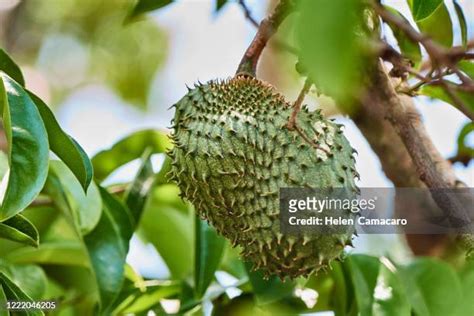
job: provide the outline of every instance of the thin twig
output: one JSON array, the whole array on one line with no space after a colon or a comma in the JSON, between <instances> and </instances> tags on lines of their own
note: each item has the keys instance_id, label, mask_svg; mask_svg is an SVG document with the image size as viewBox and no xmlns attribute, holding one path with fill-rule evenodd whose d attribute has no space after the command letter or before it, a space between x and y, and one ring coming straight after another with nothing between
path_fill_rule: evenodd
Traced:
<instances>
[{"instance_id":1,"label":"thin twig","mask_svg":"<svg viewBox=\"0 0 474 316\"><path fill-rule=\"evenodd\" d=\"M269 40L276 32L279 26L291 11L293 4L293 0L281 0L277 5L273 13L266 18L262 20L254 37L251 43L247 49L239 65L236 74L245 74L255 76L257 64L263 50Z\"/></svg>"},{"instance_id":2,"label":"thin twig","mask_svg":"<svg viewBox=\"0 0 474 316\"><path fill-rule=\"evenodd\" d=\"M287 128L291 130L295 129L296 125L296 121L297 115L300 112L302 104L306 95L311 87L312 83L309 79L310 78L307 78L302 89L301 90L296 100L293 105L293 110L289 119L287 126Z\"/></svg>"},{"instance_id":3,"label":"thin twig","mask_svg":"<svg viewBox=\"0 0 474 316\"><path fill-rule=\"evenodd\" d=\"M450 85L444 80L441 79L438 81L434 83L442 86L446 92L457 106L458 109L469 118L474 121L474 113L472 113L469 109L469 108L464 102L455 92Z\"/></svg>"},{"instance_id":4,"label":"thin twig","mask_svg":"<svg viewBox=\"0 0 474 316\"><path fill-rule=\"evenodd\" d=\"M257 28L259 27L259 23L253 18L252 14L245 1L246 0L239 0L238 2L242 9L245 15L246 19L250 21L252 25L253 25Z\"/></svg>"}]
</instances>

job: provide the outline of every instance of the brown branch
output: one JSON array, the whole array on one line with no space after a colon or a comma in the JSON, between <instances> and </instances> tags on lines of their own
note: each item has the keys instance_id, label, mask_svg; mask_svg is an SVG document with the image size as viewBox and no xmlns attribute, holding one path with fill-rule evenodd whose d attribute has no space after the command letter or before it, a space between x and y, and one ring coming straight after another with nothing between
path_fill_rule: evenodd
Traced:
<instances>
[{"instance_id":1,"label":"brown branch","mask_svg":"<svg viewBox=\"0 0 474 316\"><path fill-rule=\"evenodd\" d=\"M263 50L269 40L276 32L279 26L288 15L290 13L293 6L292 0L281 0L277 5L273 13L266 18L262 20L258 28L256 35L247 49L238 67L236 74L245 74L255 76L256 74L256 69L258 61Z\"/></svg>"},{"instance_id":2,"label":"brown branch","mask_svg":"<svg viewBox=\"0 0 474 316\"><path fill-rule=\"evenodd\" d=\"M457 108L464 114L469 118L474 121L474 113L471 112L469 108L465 103L455 92L450 85L446 81L441 79L434 83L435 84L440 84L456 105Z\"/></svg>"},{"instance_id":3,"label":"brown branch","mask_svg":"<svg viewBox=\"0 0 474 316\"><path fill-rule=\"evenodd\" d=\"M469 217L460 201L442 189L455 188L456 178L451 166L440 154L435 147L430 139L424 126L421 121L420 116L413 104L410 97L397 94L382 64L378 62L373 73L374 89L378 89L383 102L386 118L391 124L401 139L411 158L416 169L417 173L420 178L431 191L432 197L454 227L464 226L471 222Z\"/></svg>"}]
</instances>

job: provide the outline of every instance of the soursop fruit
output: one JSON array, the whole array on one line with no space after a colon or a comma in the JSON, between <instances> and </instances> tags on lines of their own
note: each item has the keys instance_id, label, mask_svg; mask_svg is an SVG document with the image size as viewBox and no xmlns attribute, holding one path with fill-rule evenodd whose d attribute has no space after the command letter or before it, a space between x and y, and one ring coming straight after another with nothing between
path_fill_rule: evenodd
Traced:
<instances>
[{"instance_id":1,"label":"soursop fruit","mask_svg":"<svg viewBox=\"0 0 474 316\"><path fill-rule=\"evenodd\" d=\"M174 131L172 138L175 145L169 154L173 161L171 175L180 188L185 199L193 203L199 215L215 227L218 232L230 240L233 246L241 246L243 257L267 275L277 275L281 278L303 276L328 266L330 261L340 257L345 246L351 242L353 230L349 229L343 233L331 235L314 235L290 236L281 233L279 218L279 189L284 187L343 188L356 192L353 150L341 131L341 126L323 118L319 111L310 112L305 107L297 116L298 131L288 129L287 124L293 108L272 86L255 78L247 76L238 76L224 81L212 81L194 86L175 106ZM315 144L309 144L307 140L312 140ZM353 216L347 211L347 217Z\"/></svg>"}]
</instances>

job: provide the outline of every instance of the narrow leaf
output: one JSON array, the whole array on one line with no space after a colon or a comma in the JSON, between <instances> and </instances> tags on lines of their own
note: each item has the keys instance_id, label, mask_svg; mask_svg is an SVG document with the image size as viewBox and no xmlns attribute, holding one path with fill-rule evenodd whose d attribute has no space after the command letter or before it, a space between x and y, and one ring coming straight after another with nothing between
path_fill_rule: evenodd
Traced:
<instances>
[{"instance_id":1,"label":"narrow leaf","mask_svg":"<svg viewBox=\"0 0 474 316\"><path fill-rule=\"evenodd\" d=\"M147 146L151 148L152 153L163 153L170 147L171 143L167 135L161 131L153 130L143 130L134 133L122 139L111 147L112 148L100 152L91 159L94 167L94 176L99 181L103 180L116 169L123 165L140 157L147 148Z\"/></svg>"},{"instance_id":2,"label":"narrow leaf","mask_svg":"<svg viewBox=\"0 0 474 316\"><path fill-rule=\"evenodd\" d=\"M21 289L7 276L4 273L0 272L0 283L5 293L7 300L18 301L26 301L30 302L33 300ZM40 315L42 316L45 314L39 310L25 310L24 313L28 316L36 316Z\"/></svg>"},{"instance_id":3,"label":"narrow leaf","mask_svg":"<svg viewBox=\"0 0 474 316\"><path fill-rule=\"evenodd\" d=\"M2 49L0 49L0 71L4 72L23 87L25 84L23 75L20 68L19 67L6 52Z\"/></svg>"},{"instance_id":4,"label":"narrow leaf","mask_svg":"<svg viewBox=\"0 0 474 316\"><path fill-rule=\"evenodd\" d=\"M142 164L139 169L137 175L127 191L125 197L126 204L128 207L135 222L138 223L141 217L142 212L144 208L147 197L152 187L154 180L154 174L150 158L151 158L151 150L146 150L142 157Z\"/></svg>"},{"instance_id":5,"label":"narrow leaf","mask_svg":"<svg viewBox=\"0 0 474 316\"><path fill-rule=\"evenodd\" d=\"M132 18L144 13L160 9L172 3L174 1L172 0L139 0L133 10L129 17Z\"/></svg>"},{"instance_id":6,"label":"narrow leaf","mask_svg":"<svg viewBox=\"0 0 474 316\"><path fill-rule=\"evenodd\" d=\"M371 314L374 292L379 272L380 264L378 258L365 255L351 255L344 264L348 264L350 268L352 281L354 287L356 302L357 300L358 309L361 314L367 315Z\"/></svg>"},{"instance_id":7,"label":"narrow leaf","mask_svg":"<svg viewBox=\"0 0 474 316\"><path fill-rule=\"evenodd\" d=\"M419 65L422 57L421 50L419 44L410 40L403 31L398 28L397 26L392 23L388 23L389 27L391 28L396 39L399 47L403 56L411 60L415 66ZM406 23L410 23L408 21L400 12L393 8L388 6L385 6L386 9L404 19Z\"/></svg>"},{"instance_id":8,"label":"narrow leaf","mask_svg":"<svg viewBox=\"0 0 474 316\"><path fill-rule=\"evenodd\" d=\"M3 289L3 286L0 282L0 316L9 316L9 313L5 307L7 303L7 300L6 295Z\"/></svg>"},{"instance_id":9,"label":"narrow leaf","mask_svg":"<svg viewBox=\"0 0 474 316\"><path fill-rule=\"evenodd\" d=\"M47 133L39 112L30 97L20 85L4 73L0 73L1 77L0 84L0 106L3 111L3 123L8 142L10 169L8 175L4 177L2 181L3 197L0 212L0 221L13 216L23 210L32 202L42 189L47 177L49 157L49 149Z\"/></svg>"},{"instance_id":10,"label":"narrow leaf","mask_svg":"<svg viewBox=\"0 0 474 316\"><path fill-rule=\"evenodd\" d=\"M84 236L84 241L87 248L97 283L101 302L101 309L103 314L107 314L109 310L121 289L124 278L124 269L125 261L129 246L129 239L133 232L133 225L131 217L126 207L117 200L104 189L99 188L103 201L103 208L102 215L98 224L88 235Z\"/></svg>"},{"instance_id":11,"label":"narrow leaf","mask_svg":"<svg viewBox=\"0 0 474 316\"><path fill-rule=\"evenodd\" d=\"M30 98L31 97L39 111L45 125L47 131L50 148L69 168L74 174L80 183L85 192L86 191L92 179L93 173L92 163L85 152L75 140L64 132L55 118L53 113L47 105L38 97L29 91Z\"/></svg>"},{"instance_id":12,"label":"narrow leaf","mask_svg":"<svg viewBox=\"0 0 474 316\"><path fill-rule=\"evenodd\" d=\"M37 249L29 248L20 248L8 254L5 259L15 263L35 263L45 265L72 265L85 267L89 267L87 255L80 242L68 240L62 240L60 241L53 241L42 243Z\"/></svg>"},{"instance_id":13,"label":"narrow leaf","mask_svg":"<svg viewBox=\"0 0 474 316\"><path fill-rule=\"evenodd\" d=\"M467 28L467 24L465 16L462 8L456 0L453 0L453 2L458 20L459 22L461 32L461 36L462 44L465 45L467 44L467 33L468 35Z\"/></svg>"},{"instance_id":14,"label":"narrow leaf","mask_svg":"<svg viewBox=\"0 0 474 316\"><path fill-rule=\"evenodd\" d=\"M39 235L37 230L33 224L27 219L23 215L18 214L0 223L0 238L3 238L22 243L34 247L38 247L39 241Z\"/></svg>"},{"instance_id":15,"label":"narrow leaf","mask_svg":"<svg viewBox=\"0 0 474 316\"><path fill-rule=\"evenodd\" d=\"M210 227L206 221L200 219L199 216L195 215L195 269L194 273L195 291L197 298L201 298L203 296L214 277L214 274L219 265L222 258L225 243L225 239L217 234L217 232L211 227Z\"/></svg>"}]
</instances>

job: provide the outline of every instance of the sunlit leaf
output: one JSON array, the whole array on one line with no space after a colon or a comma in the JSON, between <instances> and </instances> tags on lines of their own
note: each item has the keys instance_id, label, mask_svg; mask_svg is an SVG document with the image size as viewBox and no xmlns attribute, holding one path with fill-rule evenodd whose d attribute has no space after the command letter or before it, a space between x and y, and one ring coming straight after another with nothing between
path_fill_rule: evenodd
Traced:
<instances>
[{"instance_id":1,"label":"sunlit leaf","mask_svg":"<svg viewBox=\"0 0 474 316\"><path fill-rule=\"evenodd\" d=\"M24 209L32 202L42 189L47 178L49 155L49 149L47 133L38 110L31 99L22 87L7 75L0 72L1 77L0 84L0 106L3 111L3 123L8 143L10 167L8 175L3 178L0 190L3 194L2 205L0 211L0 221L4 220L15 215Z\"/></svg>"},{"instance_id":2,"label":"sunlit leaf","mask_svg":"<svg viewBox=\"0 0 474 316\"><path fill-rule=\"evenodd\" d=\"M316 1L306 0L300 2L299 13L296 30L296 42L299 49L299 64L322 92L335 98L345 104L346 98L353 96L359 88L360 81L358 77L361 72L359 68L363 59L361 40L362 34L361 19L363 15L360 1L345 0L341 1Z\"/></svg>"},{"instance_id":3,"label":"sunlit leaf","mask_svg":"<svg viewBox=\"0 0 474 316\"><path fill-rule=\"evenodd\" d=\"M0 285L3 289L7 300L16 301L26 301L30 302L33 300L25 292L6 275L2 272L0 272ZM45 314L39 310L24 310L24 314L28 316L39 316L39 315L43 316Z\"/></svg>"},{"instance_id":4,"label":"sunlit leaf","mask_svg":"<svg viewBox=\"0 0 474 316\"><path fill-rule=\"evenodd\" d=\"M438 316L451 315L451 312L461 303L462 293L460 281L453 269L448 264L435 259L423 258L419 258L409 265L404 267L399 267L399 275L403 285L408 295L408 299L417 315L423 315Z\"/></svg>"},{"instance_id":5,"label":"sunlit leaf","mask_svg":"<svg viewBox=\"0 0 474 316\"><path fill-rule=\"evenodd\" d=\"M451 18L448 10L445 4L443 3L437 7L437 8L430 16L422 20L417 21L417 25L424 34L431 37L435 41L442 45L447 47L451 47L453 40L453 26ZM420 2L424 2L424 0L420 0Z\"/></svg>"},{"instance_id":6,"label":"sunlit leaf","mask_svg":"<svg viewBox=\"0 0 474 316\"><path fill-rule=\"evenodd\" d=\"M28 92L37 107L45 125L48 135L50 149L65 163L74 174L80 183L84 191L86 191L92 179L93 173L92 164L87 155L76 141L64 132L55 118L53 113L45 103L38 97L32 93Z\"/></svg>"},{"instance_id":7,"label":"sunlit leaf","mask_svg":"<svg viewBox=\"0 0 474 316\"><path fill-rule=\"evenodd\" d=\"M124 278L124 269L125 261L129 246L129 239L133 232L133 221L129 213L128 209L117 200L104 189L99 188L103 203L103 211L99 222L94 229L88 234L83 237L87 248L100 294L102 314L106 314L116 298L121 289Z\"/></svg>"},{"instance_id":8,"label":"sunlit leaf","mask_svg":"<svg viewBox=\"0 0 474 316\"><path fill-rule=\"evenodd\" d=\"M422 58L421 51L419 44L410 40L406 35L406 33L401 30L395 25L392 23L388 22L388 24L392 30L397 42L403 56L411 60L415 66L419 64ZM409 23L407 19L397 10L389 6L385 6L385 8L394 14L399 16L404 19L405 23Z\"/></svg>"},{"instance_id":9,"label":"sunlit leaf","mask_svg":"<svg viewBox=\"0 0 474 316\"><path fill-rule=\"evenodd\" d=\"M225 243L225 239L217 234L214 228L210 227L206 221L200 219L199 216L195 215L195 269L194 273L195 291L198 298L202 297L214 277L214 274L219 265L222 258Z\"/></svg>"},{"instance_id":10,"label":"sunlit leaf","mask_svg":"<svg viewBox=\"0 0 474 316\"><path fill-rule=\"evenodd\" d=\"M144 208L147 197L152 187L154 180L154 173L151 162L151 150L147 150L144 154L142 158L142 163L137 174L135 178L129 187L126 193L125 202L129 209L131 214L135 221L135 224L139 222L142 212Z\"/></svg>"},{"instance_id":11,"label":"sunlit leaf","mask_svg":"<svg viewBox=\"0 0 474 316\"><path fill-rule=\"evenodd\" d=\"M148 200L140 222L140 235L153 244L165 262L171 273L173 279L182 279L192 272L193 262L193 241L192 231L194 215L190 213L182 202L179 196L179 192L175 185L168 184L156 187L151 193ZM180 209L181 205L185 208Z\"/></svg>"},{"instance_id":12,"label":"sunlit leaf","mask_svg":"<svg viewBox=\"0 0 474 316\"><path fill-rule=\"evenodd\" d=\"M467 24L465 16L462 8L456 0L453 0L453 2L458 20L461 32L461 40L463 45L466 45L467 41Z\"/></svg>"},{"instance_id":13,"label":"sunlit leaf","mask_svg":"<svg viewBox=\"0 0 474 316\"><path fill-rule=\"evenodd\" d=\"M37 247L39 242L39 237L38 232L34 225L27 219L23 216L19 214L14 216L3 222L0 222L0 238L3 238L18 242L35 247Z\"/></svg>"},{"instance_id":14,"label":"sunlit leaf","mask_svg":"<svg viewBox=\"0 0 474 316\"><path fill-rule=\"evenodd\" d=\"M42 243L37 249L27 248L20 248L8 254L6 257L9 261L17 263L34 263L48 265L74 265L86 267L89 267L89 263L87 255L81 243L77 241L65 240L58 241L53 241Z\"/></svg>"},{"instance_id":15,"label":"sunlit leaf","mask_svg":"<svg viewBox=\"0 0 474 316\"><path fill-rule=\"evenodd\" d=\"M24 80L23 75L20 68L4 50L0 48L0 71L4 72L14 80L22 86L26 85L25 84Z\"/></svg>"},{"instance_id":16,"label":"sunlit leaf","mask_svg":"<svg viewBox=\"0 0 474 316\"><path fill-rule=\"evenodd\" d=\"M171 146L171 142L166 134L160 131L154 130L142 130L127 136L116 143L111 148L100 152L91 159L94 167L94 175L96 179L100 181L104 179L116 169L125 164L142 156L143 152L150 146L152 153L163 153Z\"/></svg>"},{"instance_id":17,"label":"sunlit leaf","mask_svg":"<svg viewBox=\"0 0 474 316\"><path fill-rule=\"evenodd\" d=\"M173 2L173 0L138 0L138 1L129 17L134 17L141 14L152 11L157 10L166 6Z\"/></svg>"},{"instance_id":18,"label":"sunlit leaf","mask_svg":"<svg viewBox=\"0 0 474 316\"><path fill-rule=\"evenodd\" d=\"M457 65L459 68L461 70L474 80L474 62L469 61L465 60L461 60L463 61L459 61Z\"/></svg>"},{"instance_id":19,"label":"sunlit leaf","mask_svg":"<svg viewBox=\"0 0 474 316\"><path fill-rule=\"evenodd\" d=\"M443 0L408 0L410 7L414 20L418 22L431 16L436 10L443 2Z\"/></svg>"},{"instance_id":20,"label":"sunlit leaf","mask_svg":"<svg viewBox=\"0 0 474 316\"><path fill-rule=\"evenodd\" d=\"M30 298L37 300L41 299L46 290L46 285L47 281L46 276L42 268L36 265L13 265L5 261L0 263L0 272L2 272L6 275L27 294Z\"/></svg>"},{"instance_id":21,"label":"sunlit leaf","mask_svg":"<svg viewBox=\"0 0 474 316\"><path fill-rule=\"evenodd\" d=\"M258 304L261 305L268 304L289 296L293 293L294 287L294 283L290 280L281 281L280 279L275 276L273 276L266 280L262 272L258 270L253 272L252 264L247 262L245 264L250 282Z\"/></svg>"},{"instance_id":22,"label":"sunlit leaf","mask_svg":"<svg viewBox=\"0 0 474 316\"><path fill-rule=\"evenodd\" d=\"M423 86L419 91L420 94L433 98L441 100L450 104L457 108L462 112L465 113L466 110L470 112L470 113L474 113L474 96L471 92L464 91L453 83L447 82L445 83L450 87L452 92L462 101L466 109L461 108L460 106L452 97L446 90L445 88L439 85L429 84Z\"/></svg>"},{"instance_id":23,"label":"sunlit leaf","mask_svg":"<svg viewBox=\"0 0 474 316\"><path fill-rule=\"evenodd\" d=\"M61 187L62 188L58 188L65 196L67 203L67 208L72 211L72 215L77 226L82 234L86 234L92 230L97 224L101 216L102 206L101 196L95 183L91 183L88 188L86 194L82 189L80 184L77 180L72 172L61 161L51 161L51 171L57 178ZM56 194L56 202L60 202L59 201Z\"/></svg>"}]
</instances>

